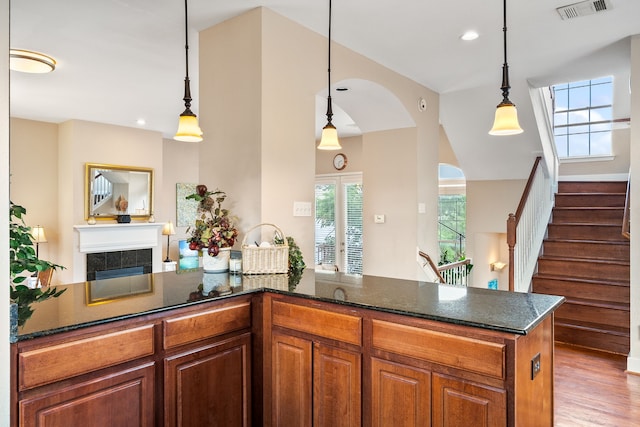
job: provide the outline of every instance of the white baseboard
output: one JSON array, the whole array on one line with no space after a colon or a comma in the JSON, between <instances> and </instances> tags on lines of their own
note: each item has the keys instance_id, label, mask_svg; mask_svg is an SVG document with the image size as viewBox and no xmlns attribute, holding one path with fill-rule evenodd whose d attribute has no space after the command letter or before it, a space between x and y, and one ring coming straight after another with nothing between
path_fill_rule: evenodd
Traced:
<instances>
[{"instance_id":1,"label":"white baseboard","mask_svg":"<svg viewBox=\"0 0 640 427\"><path fill-rule=\"evenodd\" d=\"M629 356L627 359L627 371L631 373L638 374L640 374L640 357L633 357Z\"/></svg>"}]
</instances>

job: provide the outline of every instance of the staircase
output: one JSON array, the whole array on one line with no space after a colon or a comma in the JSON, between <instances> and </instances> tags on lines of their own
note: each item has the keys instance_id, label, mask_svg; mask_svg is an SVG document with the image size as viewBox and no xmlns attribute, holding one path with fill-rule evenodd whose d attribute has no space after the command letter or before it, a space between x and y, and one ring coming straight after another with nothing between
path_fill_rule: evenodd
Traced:
<instances>
[{"instance_id":1,"label":"staircase","mask_svg":"<svg viewBox=\"0 0 640 427\"><path fill-rule=\"evenodd\" d=\"M566 301L555 313L555 341L626 355L630 347L630 262L629 241L621 234L627 182L560 182L555 199L555 205L541 255L538 260L538 270L533 279L533 292L566 296Z\"/></svg>"}]
</instances>

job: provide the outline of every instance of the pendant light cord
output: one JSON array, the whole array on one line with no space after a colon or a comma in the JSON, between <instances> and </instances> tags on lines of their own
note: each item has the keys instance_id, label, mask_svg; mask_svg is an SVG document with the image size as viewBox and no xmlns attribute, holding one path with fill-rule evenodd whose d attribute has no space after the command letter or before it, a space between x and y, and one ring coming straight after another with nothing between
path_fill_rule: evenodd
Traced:
<instances>
[{"instance_id":1,"label":"pendant light cord","mask_svg":"<svg viewBox=\"0 0 640 427\"><path fill-rule=\"evenodd\" d=\"M326 124L332 126L332 119L333 113L332 113L331 90L331 28L332 4L331 0L329 0L329 14L328 37L328 89L327 108L327 112L326 114L328 123Z\"/></svg>"},{"instance_id":2,"label":"pendant light cord","mask_svg":"<svg viewBox=\"0 0 640 427\"><path fill-rule=\"evenodd\" d=\"M504 56L503 72L502 81L502 87L501 87L503 98L503 102L510 102L508 98L510 86L509 81L508 71L507 54L507 21L506 0L503 0L503 34Z\"/></svg>"},{"instance_id":3,"label":"pendant light cord","mask_svg":"<svg viewBox=\"0 0 640 427\"><path fill-rule=\"evenodd\" d=\"M184 99L186 109L190 111L191 100L189 74L189 69L188 52L189 48L188 39L188 17L187 0L185 0L185 68L186 72L185 79L185 91L183 101Z\"/></svg>"},{"instance_id":4,"label":"pendant light cord","mask_svg":"<svg viewBox=\"0 0 640 427\"><path fill-rule=\"evenodd\" d=\"M331 0L329 0L329 14L328 37L328 94L330 97L331 79L331 32L332 4Z\"/></svg>"}]
</instances>

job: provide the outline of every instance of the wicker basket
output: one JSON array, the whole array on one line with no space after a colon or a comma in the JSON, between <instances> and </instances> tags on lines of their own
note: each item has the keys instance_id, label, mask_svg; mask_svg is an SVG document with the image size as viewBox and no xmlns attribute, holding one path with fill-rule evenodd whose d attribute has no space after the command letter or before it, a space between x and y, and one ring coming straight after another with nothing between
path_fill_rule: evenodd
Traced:
<instances>
[{"instance_id":1,"label":"wicker basket","mask_svg":"<svg viewBox=\"0 0 640 427\"><path fill-rule=\"evenodd\" d=\"M281 229L272 224L267 223L263 223L255 226L248 230L243 239L241 250L242 252L242 273L246 275L255 274L267 274L288 273L288 252L289 250L287 240ZM269 226L274 228L277 233L282 237L284 243L280 245L272 245L269 247L259 247L247 245L246 240L250 233L257 228L263 226Z\"/></svg>"}]
</instances>

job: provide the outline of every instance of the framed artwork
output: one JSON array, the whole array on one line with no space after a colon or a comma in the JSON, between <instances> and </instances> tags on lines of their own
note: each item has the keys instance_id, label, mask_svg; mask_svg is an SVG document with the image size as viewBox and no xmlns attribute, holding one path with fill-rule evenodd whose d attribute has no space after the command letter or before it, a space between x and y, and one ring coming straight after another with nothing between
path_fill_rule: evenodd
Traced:
<instances>
[{"instance_id":1,"label":"framed artwork","mask_svg":"<svg viewBox=\"0 0 640 427\"><path fill-rule=\"evenodd\" d=\"M193 271L199 269L199 260L198 251L189 249L189 246L187 240L179 240L179 250L178 273L188 271Z\"/></svg>"},{"instance_id":2,"label":"framed artwork","mask_svg":"<svg viewBox=\"0 0 640 427\"><path fill-rule=\"evenodd\" d=\"M194 200L187 200L186 197L191 194L195 193L197 184L181 183L176 183L176 208L177 212L176 219L177 219L176 224L179 227L187 227L195 223L197 212L198 202Z\"/></svg>"}]
</instances>

